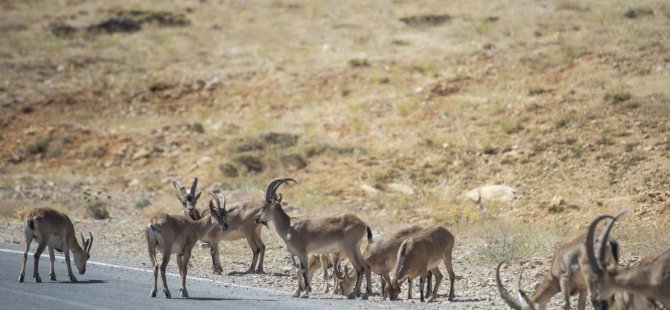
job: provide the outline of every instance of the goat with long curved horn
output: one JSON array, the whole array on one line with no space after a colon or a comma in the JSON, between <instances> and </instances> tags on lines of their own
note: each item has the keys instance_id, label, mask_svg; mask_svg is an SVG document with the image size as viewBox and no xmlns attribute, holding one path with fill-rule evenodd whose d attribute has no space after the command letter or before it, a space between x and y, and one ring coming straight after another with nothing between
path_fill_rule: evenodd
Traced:
<instances>
[{"instance_id":1,"label":"goat with long curved horn","mask_svg":"<svg viewBox=\"0 0 670 310\"><path fill-rule=\"evenodd\" d=\"M595 228L602 219L608 217L612 218L601 235L601 239L607 238L612 227L616 221L625 211L625 210L613 216L599 216L589 225L587 244L589 265L593 270L594 276L591 280L593 286L591 290L593 303L599 305L601 309L608 309L611 296L624 296L616 293L629 293L628 298L637 299L634 303L650 305L654 308L656 303L660 303L666 308L670 308L670 250L652 259L646 258L647 262L634 267L625 269L617 266L606 268L602 257L596 257L594 242ZM603 252L602 244L598 247L599 253Z\"/></svg>"},{"instance_id":2,"label":"goat with long curved horn","mask_svg":"<svg viewBox=\"0 0 670 310\"><path fill-rule=\"evenodd\" d=\"M269 183L266 189L263 206L255 218L257 223L273 221L276 231L286 244L288 249L291 254L298 257L300 264L297 274L298 286L294 292L293 297L299 297L303 291L302 297L307 297L311 289L308 274L308 254L328 254L336 252L344 253L356 269L357 277L356 289L348 296L354 298L360 294L361 274L365 274L368 283L364 299L371 293L370 268L362 257L359 245L363 238L365 238L368 226L361 220L353 214L347 214L319 217L310 217L292 218L286 214L281 205L281 196L275 192L281 184L297 181L290 178L276 178Z\"/></svg>"}]
</instances>

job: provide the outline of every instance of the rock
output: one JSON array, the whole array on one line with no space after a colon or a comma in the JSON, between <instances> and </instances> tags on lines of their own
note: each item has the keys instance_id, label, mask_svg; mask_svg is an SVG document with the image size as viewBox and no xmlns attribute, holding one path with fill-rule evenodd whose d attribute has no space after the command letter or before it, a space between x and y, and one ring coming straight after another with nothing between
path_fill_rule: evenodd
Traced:
<instances>
[{"instance_id":1,"label":"rock","mask_svg":"<svg viewBox=\"0 0 670 310\"><path fill-rule=\"evenodd\" d=\"M389 183L388 185L387 183L387 188L391 190L402 194L409 195L414 195L415 193L411 186L401 183Z\"/></svg>"},{"instance_id":2,"label":"rock","mask_svg":"<svg viewBox=\"0 0 670 310\"><path fill-rule=\"evenodd\" d=\"M380 194L381 192L381 191L367 184L364 184L359 187L365 192L365 193L371 196L375 196Z\"/></svg>"},{"instance_id":3,"label":"rock","mask_svg":"<svg viewBox=\"0 0 670 310\"><path fill-rule=\"evenodd\" d=\"M518 190L512 187L505 185L484 185L484 186L471 190L465 193L465 197L471 200L475 203L480 204L489 204L495 202L503 203L507 203L512 201L517 198L517 194Z\"/></svg>"},{"instance_id":4,"label":"rock","mask_svg":"<svg viewBox=\"0 0 670 310\"><path fill-rule=\"evenodd\" d=\"M197 163L201 166L208 163L213 162L213 158L209 156L204 156L200 158Z\"/></svg>"},{"instance_id":5,"label":"rock","mask_svg":"<svg viewBox=\"0 0 670 310\"><path fill-rule=\"evenodd\" d=\"M148 158L151 153L152 152L144 148L141 148L135 152L132 156L131 159L133 160L137 160L143 158Z\"/></svg>"},{"instance_id":6,"label":"rock","mask_svg":"<svg viewBox=\"0 0 670 310\"><path fill-rule=\"evenodd\" d=\"M140 185L140 183L139 179L135 179L131 180L128 184L129 187L136 187Z\"/></svg>"},{"instance_id":7,"label":"rock","mask_svg":"<svg viewBox=\"0 0 670 310\"><path fill-rule=\"evenodd\" d=\"M551 207L549 208L557 208L566 205L566 203L565 201L562 197L558 196L554 196L550 202L549 206Z\"/></svg>"}]
</instances>

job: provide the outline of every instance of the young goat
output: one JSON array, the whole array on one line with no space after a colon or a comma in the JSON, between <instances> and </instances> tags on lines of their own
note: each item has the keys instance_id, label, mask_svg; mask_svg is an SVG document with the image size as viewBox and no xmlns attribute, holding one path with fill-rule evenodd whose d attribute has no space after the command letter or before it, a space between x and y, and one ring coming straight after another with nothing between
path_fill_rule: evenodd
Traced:
<instances>
[{"instance_id":1,"label":"young goat","mask_svg":"<svg viewBox=\"0 0 670 310\"><path fill-rule=\"evenodd\" d=\"M401 282L406 278L413 278L420 277L420 297L422 302L424 302L424 288L425 282L429 270L435 278L435 286L432 292L432 297L427 301L431 302L435 300L438 292L439 286L443 277L438 267L439 264L442 260L446 266L450 282L450 287L448 301L454 300L454 288L455 276L452 265L452 253L455 240L453 234L443 227L435 225L422 230L407 238L400 246L397 253L397 262L393 271L392 278L389 278L388 273L382 273L389 285L386 288L388 296L392 300L397 300L400 292Z\"/></svg>"},{"instance_id":2,"label":"young goat","mask_svg":"<svg viewBox=\"0 0 670 310\"><path fill-rule=\"evenodd\" d=\"M150 296L156 298L158 272L159 268L157 261L156 254L157 250L162 253L162 261L160 265L160 271L166 298L171 298L171 294L168 288L165 273L171 254L176 254L176 259L181 279L181 297L188 297L185 282L187 274L187 269L191 254L192 249L197 241L212 230L216 229L225 231L228 227L225 205L225 197L221 194L222 206L218 196L210 192L216 202L216 208L211 200L209 204L209 208L210 214L197 221L193 221L188 217L177 215L160 214L152 218L145 231L149 255L152 263L153 271L153 281Z\"/></svg>"},{"instance_id":3,"label":"young goat","mask_svg":"<svg viewBox=\"0 0 670 310\"><path fill-rule=\"evenodd\" d=\"M229 225L226 231L214 229L203 236L202 240L210 245L210 252L212 259L212 269L215 274L221 274L223 271L219 255L219 243L222 241L233 241L245 238L249 245L252 251L252 257L251 264L247 272L264 273L263 267L265 251L266 247L261 238L261 230L263 223L259 224L255 222L255 217L262 206L262 203L246 202L233 204L227 208L227 218ZM189 193L179 181L175 181L174 185L181 194L177 195L184 209L184 214L194 220L198 220L210 214L208 210L199 211L196 207L197 199L201 194L195 195L198 180L196 177Z\"/></svg>"},{"instance_id":4,"label":"young goat","mask_svg":"<svg viewBox=\"0 0 670 310\"><path fill-rule=\"evenodd\" d=\"M33 277L38 284L41 280L38 271L39 258L47 246L50 258L50 268L49 277L51 281L56 281L56 276L54 270L54 263L55 259L54 250L64 253L69 278L71 282L78 282L72 271L70 260L70 251L72 251L76 266L80 274L86 273L86 263L90 256L90 250L92 245L93 237L89 232L90 239L86 240L81 234L82 249L77 241L73 224L67 215L61 212L48 208L36 208L27 213L24 219L24 251L22 264L19 277L19 282L23 282L24 278L28 252L33 239L37 242L38 246L34 254L34 272Z\"/></svg>"}]
</instances>

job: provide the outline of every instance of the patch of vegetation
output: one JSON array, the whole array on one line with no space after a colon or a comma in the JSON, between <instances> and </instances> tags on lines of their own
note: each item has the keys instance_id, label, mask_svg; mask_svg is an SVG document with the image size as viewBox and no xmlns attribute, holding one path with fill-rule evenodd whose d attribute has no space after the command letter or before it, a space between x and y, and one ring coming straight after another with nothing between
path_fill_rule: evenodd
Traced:
<instances>
[{"instance_id":1,"label":"patch of vegetation","mask_svg":"<svg viewBox=\"0 0 670 310\"><path fill-rule=\"evenodd\" d=\"M221 163L218 168L225 177L234 178L238 176L239 172L237 168L234 164L230 163Z\"/></svg>"},{"instance_id":2,"label":"patch of vegetation","mask_svg":"<svg viewBox=\"0 0 670 310\"><path fill-rule=\"evenodd\" d=\"M416 72L421 74L422 75L426 76L439 77L440 68L439 67L436 63L424 63L426 64L417 65L412 67L411 70L412 72Z\"/></svg>"},{"instance_id":3,"label":"patch of vegetation","mask_svg":"<svg viewBox=\"0 0 670 310\"><path fill-rule=\"evenodd\" d=\"M482 149L483 154L490 155L494 155L497 153L497 149L495 146L488 144L484 146L483 151Z\"/></svg>"},{"instance_id":4,"label":"patch of vegetation","mask_svg":"<svg viewBox=\"0 0 670 310\"><path fill-rule=\"evenodd\" d=\"M614 140L611 136L607 134L604 134L595 142L599 145L603 145L610 146L615 144Z\"/></svg>"},{"instance_id":5,"label":"patch of vegetation","mask_svg":"<svg viewBox=\"0 0 670 310\"><path fill-rule=\"evenodd\" d=\"M233 162L239 163L245 168L248 173L258 173L262 172L265 168L265 166L259 157L252 155L241 155L233 158Z\"/></svg>"},{"instance_id":6,"label":"patch of vegetation","mask_svg":"<svg viewBox=\"0 0 670 310\"><path fill-rule=\"evenodd\" d=\"M143 198L141 199L135 203L134 207L137 209L143 209L151 205L151 201L150 200L146 198Z\"/></svg>"},{"instance_id":7,"label":"patch of vegetation","mask_svg":"<svg viewBox=\"0 0 670 310\"><path fill-rule=\"evenodd\" d=\"M561 54L565 62L571 62L578 58L582 57L583 56L587 53L585 49L583 47L571 44L563 43L562 42L560 49Z\"/></svg>"},{"instance_id":8,"label":"patch of vegetation","mask_svg":"<svg viewBox=\"0 0 670 310\"><path fill-rule=\"evenodd\" d=\"M327 144L320 144L316 145L311 145L305 149L305 155L310 158L324 154L344 155L348 154L352 154L355 152L365 152L362 149L353 147L344 147L334 146Z\"/></svg>"},{"instance_id":9,"label":"patch of vegetation","mask_svg":"<svg viewBox=\"0 0 670 310\"><path fill-rule=\"evenodd\" d=\"M261 139L266 143L278 146L283 148L287 148L296 145L299 138L299 135L284 133L271 132L261 136Z\"/></svg>"},{"instance_id":10,"label":"patch of vegetation","mask_svg":"<svg viewBox=\"0 0 670 310\"><path fill-rule=\"evenodd\" d=\"M78 153L78 157L83 159L88 158L100 158L106 155L108 150L105 146L98 145L97 141L90 141L83 144L79 149Z\"/></svg>"},{"instance_id":11,"label":"patch of vegetation","mask_svg":"<svg viewBox=\"0 0 670 310\"><path fill-rule=\"evenodd\" d=\"M428 14L430 15L423 15L411 16L400 18L402 22L409 26L415 27L438 26L443 24L452 19L451 15L446 14L442 14L436 15Z\"/></svg>"},{"instance_id":12,"label":"patch of vegetation","mask_svg":"<svg viewBox=\"0 0 670 310\"><path fill-rule=\"evenodd\" d=\"M286 168L303 169L308 165L307 161L302 155L298 154L288 154L290 155L285 155L280 157L281 162Z\"/></svg>"},{"instance_id":13,"label":"patch of vegetation","mask_svg":"<svg viewBox=\"0 0 670 310\"><path fill-rule=\"evenodd\" d=\"M630 19L634 19L642 17L652 16L654 15L654 11L650 8L646 7L641 7L637 8L629 8L624 14L624 16Z\"/></svg>"},{"instance_id":14,"label":"patch of vegetation","mask_svg":"<svg viewBox=\"0 0 670 310\"><path fill-rule=\"evenodd\" d=\"M369 61L367 59L361 58L357 58L353 59L350 59L348 62L349 66L353 68L369 67L370 65Z\"/></svg>"},{"instance_id":15,"label":"patch of vegetation","mask_svg":"<svg viewBox=\"0 0 670 310\"><path fill-rule=\"evenodd\" d=\"M512 260L521 258L522 241L520 237L505 231L500 231L498 232L489 232L485 237L486 243L477 249L477 256L482 262L495 263L505 260Z\"/></svg>"},{"instance_id":16,"label":"patch of vegetation","mask_svg":"<svg viewBox=\"0 0 670 310\"><path fill-rule=\"evenodd\" d=\"M36 137L30 142L26 145L26 150L29 154L33 155L42 154L46 153L47 150L50 142L50 137L46 135L42 135Z\"/></svg>"},{"instance_id":17,"label":"patch of vegetation","mask_svg":"<svg viewBox=\"0 0 670 310\"><path fill-rule=\"evenodd\" d=\"M522 124L519 122L512 121L508 120L504 120L501 124L501 128L504 133L509 135L512 134L520 132L523 128Z\"/></svg>"},{"instance_id":18,"label":"patch of vegetation","mask_svg":"<svg viewBox=\"0 0 670 310\"><path fill-rule=\"evenodd\" d=\"M605 101L610 102L615 104L620 103L626 102L632 98L632 94L629 92L625 90L621 89L615 89L617 90L612 90L605 93L604 97L603 97Z\"/></svg>"},{"instance_id":19,"label":"patch of vegetation","mask_svg":"<svg viewBox=\"0 0 670 310\"><path fill-rule=\"evenodd\" d=\"M98 201L94 201L89 203L85 206L86 214L91 217L98 220L107 219L110 217L109 210L108 212L107 206L104 202Z\"/></svg>"},{"instance_id":20,"label":"patch of vegetation","mask_svg":"<svg viewBox=\"0 0 670 310\"><path fill-rule=\"evenodd\" d=\"M566 115L560 118L556 121L556 128L563 128L568 126L572 121L572 117Z\"/></svg>"}]
</instances>

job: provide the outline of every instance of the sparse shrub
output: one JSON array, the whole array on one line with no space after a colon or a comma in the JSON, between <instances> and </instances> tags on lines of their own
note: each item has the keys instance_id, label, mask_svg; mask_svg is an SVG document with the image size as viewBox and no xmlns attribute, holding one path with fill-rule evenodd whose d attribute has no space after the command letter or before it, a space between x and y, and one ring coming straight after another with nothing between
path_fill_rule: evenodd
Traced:
<instances>
[{"instance_id":1,"label":"sparse shrub","mask_svg":"<svg viewBox=\"0 0 670 310\"><path fill-rule=\"evenodd\" d=\"M629 8L624 14L624 16L630 19L635 19L640 17L653 16L655 12L650 8L643 7L639 8Z\"/></svg>"},{"instance_id":2,"label":"sparse shrub","mask_svg":"<svg viewBox=\"0 0 670 310\"><path fill-rule=\"evenodd\" d=\"M200 133L200 134L205 132L204 128L202 124L198 122L194 122L196 123L192 123L189 127L191 131L196 133Z\"/></svg>"},{"instance_id":3,"label":"sparse shrub","mask_svg":"<svg viewBox=\"0 0 670 310\"><path fill-rule=\"evenodd\" d=\"M560 118L559 118L556 123L556 128L563 128L567 126L572 120L573 119L569 116L564 116Z\"/></svg>"},{"instance_id":4,"label":"sparse shrub","mask_svg":"<svg viewBox=\"0 0 670 310\"><path fill-rule=\"evenodd\" d=\"M482 152L487 155L494 155L497 153L497 149L495 146L491 145L485 145Z\"/></svg>"},{"instance_id":5,"label":"sparse shrub","mask_svg":"<svg viewBox=\"0 0 670 310\"><path fill-rule=\"evenodd\" d=\"M135 208L139 209L143 209L151 205L151 201L150 200L146 198L143 198L141 199L135 203Z\"/></svg>"},{"instance_id":6,"label":"sparse shrub","mask_svg":"<svg viewBox=\"0 0 670 310\"><path fill-rule=\"evenodd\" d=\"M261 139L266 143L276 145L283 148L291 147L297 144L298 138L299 140L299 135L284 133L271 132L261 136Z\"/></svg>"},{"instance_id":7,"label":"sparse shrub","mask_svg":"<svg viewBox=\"0 0 670 310\"><path fill-rule=\"evenodd\" d=\"M354 68L369 67L370 65L369 61L367 59L361 58L357 58L353 59L350 59L348 62L350 67Z\"/></svg>"},{"instance_id":8,"label":"sparse shrub","mask_svg":"<svg viewBox=\"0 0 670 310\"><path fill-rule=\"evenodd\" d=\"M523 127L520 122L508 121L510 120L506 120L501 123L501 127L504 133L510 135L508 134L512 134L517 133L523 129Z\"/></svg>"},{"instance_id":9,"label":"sparse shrub","mask_svg":"<svg viewBox=\"0 0 670 310\"><path fill-rule=\"evenodd\" d=\"M223 163L219 165L219 169L224 176L227 177L233 178L238 176L239 172L237 168L234 164L230 163Z\"/></svg>"},{"instance_id":10,"label":"sparse shrub","mask_svg":"<svg viewBox=\"0 0 670 310\"><path fill-rule=\"evenodd\" d=\"M107 154L107 149L105 146L101 146L95 141L89 141L81 146L78 152L78 157L81 158L98 158L102 157Z\"/></svg>"},{"instance_id":11,"label":"sparse shrub","mask_svg":"<svg viewBox=\"0 0 670 310\"><path fill-rule=\"evenodd\" d=\"M241 155L234 158L233 161L242 165L246 168L247 172L253 173L257 173L262 172L265 168L265 166L261 160L261 159L256 156L250 155Z\"/></svg>"},{"instance_id":12,"label":"sparse shrub","mask_svg":"<svg viewBox=\"0 0 670 310\"><path fill-rule=\"evenodd\" d=\"M156 81L149 85L148 90L154 93L156 92L160 92L169 89L173 87L174 86L165 82L160 81Z\"/></svg>"},{"instance_id":13,"label":"sparse shrub","mask_svg":"<svg viewBox=\"0 0 670 310\"><path fill-rule=\"evenodd\" d=\"M49 136L44 135L46 136L39 136L35 138L30 142L26 145L26 150L29 154L34 155L46 153L50 140Z\"/></svg>"},{"instance_id":14,"label":"sparse shrub","mask_svg":"<svg viewBox=\"0 0 670 310\"><path fill-rule=\"evenodd\" d=\"M631 93L627 91L622 89L617 89L619 90L614 90L607 92L604 96L604 100L615 104L624 102L630 100L632 97Z\"/></svg>"},{"instance_id":15,"label":"sparse shrub","mask_svg":"<svg viewBox=\"0 0 670 310\"><path fill-rule=\"evenodd\" d=\"M614 144L614 140L613 139L610 135L604 134L595 142L600 145L605 145L609 146Z\"/></svg>"},{"instance_id":16,"label":"sparse shrub","mask_svg":"<svg viewBox=\"0 0 670 310\"><path fill-rule=\"evenodd\" d=\"M521 255L521 243L518 237L505 231L499 231L495 232L491 232L485 236L486 243L482 246L478 248L478 255L479 259L485 262L498 262L504 260L518 259Z\"/></svg>"},{"instance_id":17,"label":"sparse shrub","mask_svg":"<svg viewBox=\"0 0 670 310\"><path fill-rule=\"evenodd\" d=\"M86 205L85 207L87 215L95 219L101 220L104 219L108 219L110 216L109 212L105 203L100 201L95 201Z\"/></svg>"}]
</instances>

